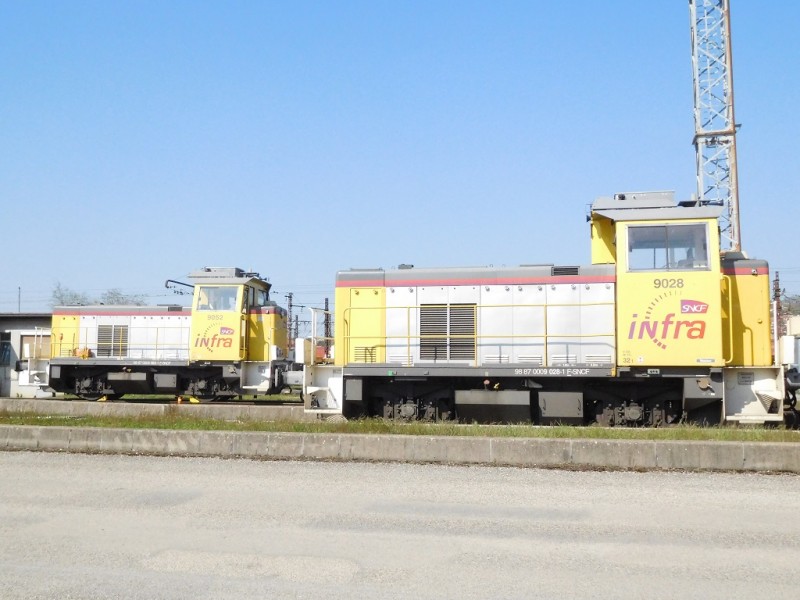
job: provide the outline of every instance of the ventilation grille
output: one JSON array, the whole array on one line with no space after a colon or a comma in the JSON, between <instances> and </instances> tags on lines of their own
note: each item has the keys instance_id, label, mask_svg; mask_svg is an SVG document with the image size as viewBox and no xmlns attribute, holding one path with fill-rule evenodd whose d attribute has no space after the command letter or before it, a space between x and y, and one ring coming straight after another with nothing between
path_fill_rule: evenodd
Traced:
<instances>
[{"instance_id":1,"label":"ventilation grille","mask_svg":"<svg viewBox=\"0 0 800 600\"><path fill-rule=\"evenodd\" d=\"M566 364L568 365L577 364L577 355L573 354L551 354L551 364Z\"/></svg>"},{"instance_id":2,"label":"ventilation grille","mask_svg":"<svg viewBox=\"0 0 800 600\"><path fill-rule=\"evenodd\" d=\"M388 358L388 362L394 364L399 364L403 366L413 366L413 360L405 353L400 354L389 354Z\"/></svg>"},{"instance_id":3,"label":"ventilation grille","mask_svg":"<svg viewBox=\"0 0 800 600\"><path fill-rule=\"evenodd\" d=\"M550 273L554 276L577 275L579 274L579 266L553 266Z\"/></svg>"},{"instance_id":4,"label":"ventilation grille","mask_svg":"<svg viewBox=\"0 0 800 600\"><path fill-rule=\"evenodd\" d=\"M438 336L446 336L447 332L447 320L448 310L446 306L428 306L424 305L420 307L420 356L422 360L447 360L447 338Z\"/></svg>"},{"instance_id":5,"label":"ventilation grille","mask_svg":"<svg viewBox=\"0 0 800 600\"><path fill-rule=\"evenodd\" d=\"M355 348L355 362L362 363L376 363L376 347L365 347L361 346Z\"/></svg>"},{"instance_id":6,"label":"ventilation grille","mask_svg":"<svg viewBox=\"0 0 800 600\"><path fill-rule=\"evenodd\" d=\"M475 356L475 305L450 305L450 335L460 337L451 337L450 342L450 359L455 360L474 360Z\"/></svg>"},{"instance_id":7,"label":"ventilation grille","mask_svg":"<svg viewBox=\"0 0 800 600\"><path fill-rule=\"evenodd\" d=\"M97 357L125 357L128 353L128 325L98 325L98 340Z\"/></svg>"},{"instance_id":8,"label":"ventilation grille","mask_svg":"<svg viewBox=\"0 0 800 600\"><path fill-rule=\"evenodd\" d=\"M519 354L517 360L518 362L523 363L527 363L534 364L539 366L543 366L543 359L542 355L529 355Z\"/></svg>"},{"instance_id":9,"label":"ventilation grille","mask_svg":"<svg viewBox=\"0 0 800 600\"><path fill-rule=\"evenodd\" d=\"M585 363L597 363L605 364L613 362L610 355L606 354L587 354L585 357Z\"/></svg>"},{"instance_id":10,"label":"ventilation grille","mask_svg":"<svg viewBox=\"0 0 800 600\"><path fill-rule=\"evenodd\" d=\"M492 355L486 355L484 362L486 364L505 364L510 362L509 355L505 354L496 354Z\"/></svg>"},{"instance_id":11,"label":"ventilation grille","mask_svg":"<svg viewBox=\"0 0 800 600\"><path fill-rule=\"evenodd\" d=\"M476 304L454 304L449 306L435 305L421 305L420 310L420 360L444 361L449 360L475 360L476 310Z\"/></svg>"}]
</instances>

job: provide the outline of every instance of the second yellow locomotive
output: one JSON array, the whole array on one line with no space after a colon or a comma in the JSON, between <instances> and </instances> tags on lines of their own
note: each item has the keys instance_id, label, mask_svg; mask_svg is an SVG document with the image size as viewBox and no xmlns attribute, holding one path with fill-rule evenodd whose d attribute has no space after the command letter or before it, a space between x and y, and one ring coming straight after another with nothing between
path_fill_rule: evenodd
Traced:
<instances>
[{"instance_id":1,"label":"second yellow locomotive","mask_svg":"<svg viewBox=\"0 0 800 600\"><path fill-rule=\"evenodd\" d=\"M286 311L269 299L270 284L257 274L234 268L206 268L188 275L194 283L192 307L169 306L102 306L56 307L53 316L51 339L50 386L59 391L73 393L84 398L113 398L128 394L172 394L207 400L228 398L244 394L270 394L284 388L284 375L293 368L288 358Z\"/></svg>"}]
</instances>

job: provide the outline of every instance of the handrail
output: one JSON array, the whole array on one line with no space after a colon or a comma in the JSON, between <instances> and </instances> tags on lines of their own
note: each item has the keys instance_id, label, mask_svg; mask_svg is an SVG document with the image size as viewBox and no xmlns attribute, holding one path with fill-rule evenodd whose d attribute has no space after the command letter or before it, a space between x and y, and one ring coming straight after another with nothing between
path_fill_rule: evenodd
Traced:
<instances>
[{"instance_id":1,"label":"handrail","mask_svg":"<svg viewBox=\"0 0 800 600\"><path fill-rule=\"evenodd\" d=\"M727 281L728 295L728 349L730 353L729 357L723 356L724 365L730 365L733 361L734 334L733 311L733 299L732 276L722 274L722 278Z\"/></svg>"},{"instance_id":2,"label":"handrail","mask_svg":"<svg viewBox=\"0 0 800 600\"><path fill-rule=\"evenodd\" d=\"M329 344L335 340L333 336L318 335L318 321L320 316L328 315L332 315L332 311L311 307L307 307L311 313L311 337L310 335L312 351L312 364L317 364L316 353L316 349L320 342L328 342ZM330 359L330 356L325 356L326 361Z\"/></svg>"},{"instance_id":3,"label":"handrail","mask_svg":"<svg viewBox=\"0 0 800 600\"><path fill-rule=\"evenodd\" d=\"M188 359L189 351L190 325L170 326L159 325L128 331L128 337L107 340L102 343L98 339L96 326L65 328L51 336L50 358L97 358L122 360L132 358L162 360L179 360ZM141 338L137 335L144 333ZM131 340L132 333L135 337Z\"/></svg>"},{"instance_id":4,"label":"handrail","mask_svg":"<svg viewBox=\"0 0 800 600\"><path fill-rule=\"evenodd\" d=\"M448 344L452 340L473 340L474 362L475 366L479 365L480 340L502 338L510 340L537 338L542 340L541 344L543 348L542 364L549 365L548 347L553 339L570 339L615 338L616 332L612 330L608 332L596 333L548 333L548 309L567 307L582 308L590 306L614 306L614 301L577 304L573 303L550 304L518 304L514 305L502 304L473 306L475 327L475 334L463 334L443 333L411 335L412 311L422 309L421 305L390 306L347 307L343 312L343 320L349 325L353 317L353 311L376 311L388 312L394 310L406 310L406 335L390 335L385 332L381 335L351 334L349 326L342 336L344 346L342 355L346 363L350 361L354 340L373 340L380 342L371 347L385 351L391 346L387 343L391 340L405 340L405 351L407 362L411 363L414 348L421 347L422 340L431 339L446 339ZM536 333L497 333L477 334L481 329L481 310L498 308L511 310L526 309L538 309L542 311L541 331ZM453 305L443 304L429 304L424 308L446 308ZM416 340L420 342L411 343Z\"/></svg>"}]
</instances>

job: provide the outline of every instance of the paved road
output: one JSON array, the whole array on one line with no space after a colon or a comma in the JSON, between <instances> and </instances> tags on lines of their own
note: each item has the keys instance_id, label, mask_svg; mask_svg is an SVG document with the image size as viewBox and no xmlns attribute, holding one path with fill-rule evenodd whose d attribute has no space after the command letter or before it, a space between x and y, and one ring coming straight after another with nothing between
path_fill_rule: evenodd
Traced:
<instances>
[{"instance_id":1,"label":"paved road","mask_svg":"<svg viewBox=\"0 0 800 600\"><path fill-rule=\"evenodd\" d=\"M720 474L579 472L500 468L104 456L0 452L0 597L5 599L58 598L415 598L798 598L799 592L800 520L791 516L800 500L800 477Z\"/></svg>"}]
</instances>

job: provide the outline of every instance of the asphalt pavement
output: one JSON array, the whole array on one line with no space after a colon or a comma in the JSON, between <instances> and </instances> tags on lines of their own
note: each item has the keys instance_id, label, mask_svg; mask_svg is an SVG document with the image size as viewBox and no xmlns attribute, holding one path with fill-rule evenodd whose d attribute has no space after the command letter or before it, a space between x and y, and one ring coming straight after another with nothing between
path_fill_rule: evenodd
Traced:
<instances>
[{"instance_id":1,"label":"asphalt pavement","mask_svg":"<svg viewBox=\"0 0 800 600\"><path fill-rule=\"evenodd\" d=\"M789 475L665 472L568 471L498 467L158 457L7 451L0 456L0 596L5 599L120 599L329 598L565 598L666 599L797 598L796 558L800 549L800 522L791 515L800 493L800 477Z\"/></svg>"}]
</instances>

